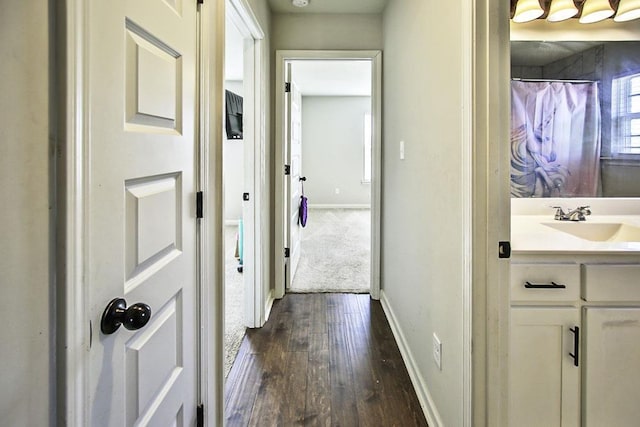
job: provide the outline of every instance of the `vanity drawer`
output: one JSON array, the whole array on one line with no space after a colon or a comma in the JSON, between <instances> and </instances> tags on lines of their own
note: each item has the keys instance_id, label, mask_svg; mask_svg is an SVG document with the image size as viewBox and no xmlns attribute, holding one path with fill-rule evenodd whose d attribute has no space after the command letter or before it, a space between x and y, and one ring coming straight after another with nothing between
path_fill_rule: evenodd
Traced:
<instances>
[{"instance_id":1,"label":"vanity drawer","mask_svg":"<svg viewBox=\"0 0 640 427\"><path fill-rule=\"evenodd\" d=\"M620 301L628 302L631 301L640 301L640 265L636 264L584 264L582 268L584 272L583 293L583 299L586 301L600 301L604 302L609 301L613 302Z\"/></svg>"},{"instance_id":2,"label":"vanity drawer","mask_svg":"<svg viewBox=\"0 0 640 427\"><path fill-rule=\"evenodd\" d=\"M573 301L579 299L580 287L580 265L573 263L559 263L519 264L513 263L511 266L511 301Z\"/></svg>"}]
</instances>

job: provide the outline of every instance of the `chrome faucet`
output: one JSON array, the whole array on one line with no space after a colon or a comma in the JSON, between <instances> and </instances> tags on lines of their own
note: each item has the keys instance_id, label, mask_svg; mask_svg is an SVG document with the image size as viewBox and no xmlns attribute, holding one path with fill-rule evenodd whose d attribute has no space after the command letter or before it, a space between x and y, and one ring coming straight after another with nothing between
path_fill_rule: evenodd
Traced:
<instances>
[{"instance_id":1,"label":"chrome faucet","mask_svg":"<svg viewBox=\"0 0 640 427\"><path fill-rule=\"evenodd\" d=\"M561 207L557 206L552 207L557 210L553 219L560 221L585 221L587 216L591 214L590 206L581 206L569 211L565 213Z\"/></svg>"},{"instance_id":2,"label":"chrome faucet","mask_svg":"<svg viewBox=\"0 0 640 427\"><path fill-rule=\"evenodd\" d=\"M558 206L552 206L552 208L556 209L556 212L554 216L554 219L560 221L566 220L568 219L565 212L563 211L562 207Z\"/></svg>"},{"instance_id":3,"label":"chrome faucet","mask_svg":"<svg viewBox=\"0 0 640 427\"><path fill-rule=\"evenodd\" d=\"M586 216L591 214L591 211L589 206L581 206L567 213L568 219L568 220L573 221L584 221L586 220Z\"/></svg>"}]
</instances>

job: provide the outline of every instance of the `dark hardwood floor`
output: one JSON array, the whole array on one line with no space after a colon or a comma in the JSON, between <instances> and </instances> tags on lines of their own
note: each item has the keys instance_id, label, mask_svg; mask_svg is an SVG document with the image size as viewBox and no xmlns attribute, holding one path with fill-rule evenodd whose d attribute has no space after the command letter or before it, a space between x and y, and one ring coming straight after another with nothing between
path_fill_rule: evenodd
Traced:
<instances>
[{"instance_id":1,"label":"dark hardwood floor","mask_svg":"<svg viewBox=\"0 0 640 427\"><path fill-rule=\"evenodd\" d=\"M365 294L289 294L274 304L269 320L263 328L248 330L225 386L226 426L294 426L298 425L321 426L427 426L426 422L406 369L380 303L372 300Z\"/></svg>"}]
</instances>

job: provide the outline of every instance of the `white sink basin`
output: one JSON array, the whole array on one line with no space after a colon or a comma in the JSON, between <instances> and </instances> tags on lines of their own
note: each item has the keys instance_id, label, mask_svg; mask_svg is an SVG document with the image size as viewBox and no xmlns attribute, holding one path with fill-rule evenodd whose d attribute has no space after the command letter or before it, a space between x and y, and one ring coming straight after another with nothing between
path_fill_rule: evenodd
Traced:
<instances>
[{"instance_id":1,"label":"white sink basin","mask_svg":"<svg viewBox=\"0 0 640 427\"><path fill-rule=\"evenodd\" d=\"M640 242L640 228L635 226L630 225L623 223L602 223L584 222L556 221L542 224L562 232L567 233L579 238L591 241L604 242Z\"/></svg>"}]
</instances>

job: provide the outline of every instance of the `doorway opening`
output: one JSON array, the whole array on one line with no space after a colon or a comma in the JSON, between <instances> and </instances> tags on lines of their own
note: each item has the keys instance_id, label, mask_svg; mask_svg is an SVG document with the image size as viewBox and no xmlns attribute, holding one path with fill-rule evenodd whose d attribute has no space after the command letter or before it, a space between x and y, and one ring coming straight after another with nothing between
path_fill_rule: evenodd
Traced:
<instances>
[{"instance_id":1,"label":"doorway opening","mask_svg":"<svg viewBox=\"0 0 640 427\"><path fill-rule=\"evenodd\" d=\"M242 116L244 95L243 78L243 36L231 19L227 16L225 26L225 69L224 78L225 100L225 125L223 129L223 168L224 190L224 264L225 268L224 287L225 302L224 307L225 318L224 327L225 362L225 377L229 371L245 333L244 306L245 294L244 290L243 229L242 194L244 186L244 145Z\"/></svg>"},{"instance_id":2,"label":"doorway opening","mask_svg":"<svg viewBox=\"0 0 640 427\"><path fill-rule=\"evenodd\" d=\"M253 15L246 8L243 2L228 0L225 5L225 58L224 77L225 103L223 131L224 237L224 346L225 350L224 373L226 377L232 365L247 328L261 327L264 323L266 308L265 301L262 232L264 225L263 204L265 164L264 153L265 136L262 124L264 120L264 77L262 55L264 35Z\"/></svg>"},{"instance_id":3,"label":"doorway opening","mask_svg":"<svg viewBox=\"0 0 640 427\"><path fill-rule=\"evenodd\" d=\"M282 94L276 97L276 165L281 162L283 177L276 179L275 244L275 297L280 298L287 292L369 292L374 299L379 299L380 162L381 95L381 52L374 51L277 51L276 56L276 81L282 82ZM300 223L304 212L300 209L303 189L308 203L306 227Z\"/></svg>"},{"instance_id":4,"label":"doorway opening","mask_svg":"<svg viewBox=\"0 0 640 427\"><path fill-rule=\"evenodd\" d=\"M300 154L294 158L292 147L292 174L298 161L301 176L297 182L292 178L292 186L298 185L308 198L307 219L304 228L301 221L292 225L300 233L299 260L295 263L291 262L291 280L287 292L339 292L368 293L370 289L371 255L371 115L372 109L371 86L371 60L291 60L290 81L300 93ZM297 209L297 191L292 191L292 209ZM295 251L294 232L291 232L291 248Z\"/></svg>"}]
</instances>

